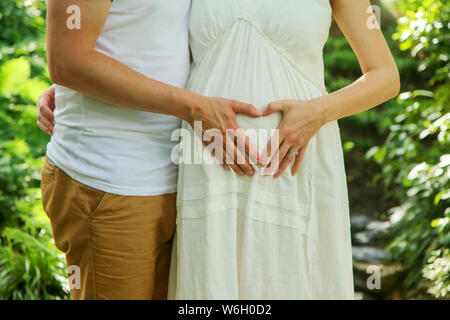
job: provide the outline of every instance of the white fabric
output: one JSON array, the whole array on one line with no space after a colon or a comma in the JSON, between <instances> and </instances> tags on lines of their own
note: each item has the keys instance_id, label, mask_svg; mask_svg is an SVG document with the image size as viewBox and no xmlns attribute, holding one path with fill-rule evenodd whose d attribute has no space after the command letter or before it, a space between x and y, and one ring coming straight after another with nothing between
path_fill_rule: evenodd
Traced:
<instances>
[{"instance_id":1,"label":"white fabric","mask_svg":"<svg viewBox=\"0 0 450 320\"><path fill-rule=\"evenodd\" d=\"M353 287L348 199L342 148L338 124L334 121L325 125L310 142L299 173L293 178L289 169L278 179L262 176L259 168L253 178L238 176L215 164L180 164L177 205L178 209L176 243L171 273L170 298L175 299L353 299ZM238 99L250 103L262 109L271 101L286 99L309 99L327 94L324 88L322 50L327 39L331 20L331 7L327 0L220 0L193 0L190 23L191 48L194 60L194 66L187 88L205 95ZM255 119L240 115L238 121L242 128L276 129L282 117L278 114L262 119ZM253 141L261 152L268 138L263 136L259 142ZM183 123L183 128L191 130L188 124ZM202 148L200 143L193 148Z\"/></svg>"},{"instance_id":2,"label":"white fabric","mask_svg":"<svg viewBox=\"0 0 450 320\"><path fill-rule=\"evenodd\" d=\"M56 123L52 139L48 146L48 155L57 165L73 178L87 185L107 192L125 195L153 195L176 192L177 166L171 162L171 152L176 142L171 142L171 133L181 126L181 121L174 117L131 110L104 103L64 87L56 86ZM106 23L96 44L96 50L114 58L131 68L151 78L179 87L185 87L189 73L190 65L188 42L188 23L190 0L116 0L112 3Z\"/></svg>"}]
</instances>

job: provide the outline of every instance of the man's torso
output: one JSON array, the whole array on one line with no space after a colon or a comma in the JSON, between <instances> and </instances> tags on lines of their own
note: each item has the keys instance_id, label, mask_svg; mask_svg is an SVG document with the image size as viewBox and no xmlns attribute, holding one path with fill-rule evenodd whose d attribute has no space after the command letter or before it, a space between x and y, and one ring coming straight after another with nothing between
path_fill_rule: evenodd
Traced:
<instances>
[{"instance_id":1,"label":"man's torso","mask_svg":"<svg viewBox=\"0 0 450 320\"><path fill-rule=\"evenodd\" d=\"M55 128L52 140L48 146L48 154L54 163L74 179L102 191L125 195L153 195L176 192L177 166L171 162L171 152L176 142L171 142L171 133L180 126L180 120L174 117L122 108L104 103L64 87L56 86ZM148 77L179 87L185 86L189 73L188 25L190 0L115 0L111 5L109 16L96 44L96 50L113 58Z\"/></svg>"}]
</instances>

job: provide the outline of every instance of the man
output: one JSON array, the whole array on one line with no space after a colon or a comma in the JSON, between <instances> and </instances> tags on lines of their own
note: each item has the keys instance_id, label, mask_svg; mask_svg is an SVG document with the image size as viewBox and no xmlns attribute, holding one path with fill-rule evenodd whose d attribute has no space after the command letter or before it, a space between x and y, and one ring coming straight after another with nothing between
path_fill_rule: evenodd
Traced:
<instances>
[{"instance_id":1,"label":"man","mask_svg":"<svg viewBox=\"0 0 450 320\"><path fill-rule=\"evenodd\" d=\"M50 88L45 97L55 94L55 127L51 122L51 111L43 99L38 107L44 120L39 123L40 127L52 135L42 173L42 192L44 208L50 219L57 247L65 253L68 266L74 272L70 290L74 299L166 299L172 237L175 226L175 197L177 177L177 166L171 162L171 152L176 142L171 142L172 131L180 127L180 118L192 124L197 120L202 121L203 129L217 128L223 133L228 129L238 129L235 113L244 113L251 116L261 116L253 106L232 100L204 97L184 89L189 72L188 25L190 0L54 0L48 0L47 43L49 72L57 88ZM244 164L232 163L228 165L238 174L254 175L253 169L246 160ZM69 23L68 19L79 19L79 25Z\"/></svg>"}]
</instances>

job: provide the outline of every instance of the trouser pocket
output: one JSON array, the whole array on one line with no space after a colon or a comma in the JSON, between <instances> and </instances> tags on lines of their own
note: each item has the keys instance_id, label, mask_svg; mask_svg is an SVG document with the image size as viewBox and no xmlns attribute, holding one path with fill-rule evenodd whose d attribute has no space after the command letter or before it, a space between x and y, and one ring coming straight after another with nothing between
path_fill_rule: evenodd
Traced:
<instances>
[{"instance_id":1,"label":"trouser pocket","mask_svg":"<svg viewBox=\"0 0 450 320\"><path fill-rule=\"evenodd\" d=\"M50 212L49 204L51 201L54 183L54 174L57 168L50 160L47 155L45 156L44 163L41 172L41 188L42 202L44 210L48 217L50 217L49 210Z\"/></svg>"}]
</instances>

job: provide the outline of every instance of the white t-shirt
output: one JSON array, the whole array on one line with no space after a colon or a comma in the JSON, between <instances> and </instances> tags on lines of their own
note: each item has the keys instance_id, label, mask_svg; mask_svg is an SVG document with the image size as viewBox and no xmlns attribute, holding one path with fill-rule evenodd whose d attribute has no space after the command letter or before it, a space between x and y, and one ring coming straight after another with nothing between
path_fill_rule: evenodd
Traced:
<instances>
[{"instance_id":1,"label":"white t-shirt","mask_svg":"<svg viewBox=\"0 0 450 320\"><path fill-rule=\"evenodd\" d=\"M172 148L178 143L171 141L172 132L180 127L181 121L175 117L127 109L104 103L77 92L61 86L56 86L55 129L47 151L50 159L73 179L97 189L114 194L144 196L171 193L176 192L177 167L171 160ZM188 42L188 22L190 6L190 0L116 0L112 3L106 23L96 43L96 50L113 58L148 77L179 87L185 87L189 73L190 62Z\"/></svg>"}]
</instances>

